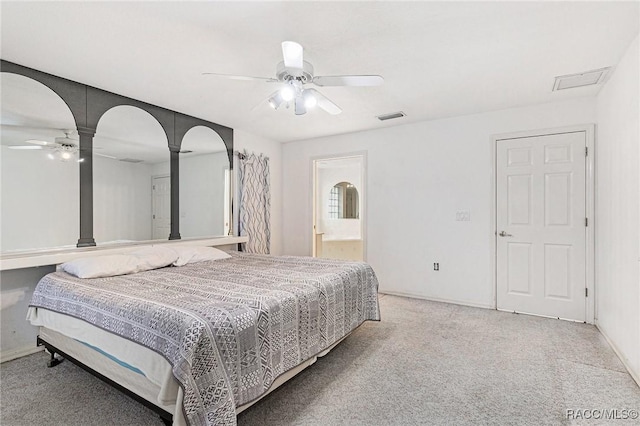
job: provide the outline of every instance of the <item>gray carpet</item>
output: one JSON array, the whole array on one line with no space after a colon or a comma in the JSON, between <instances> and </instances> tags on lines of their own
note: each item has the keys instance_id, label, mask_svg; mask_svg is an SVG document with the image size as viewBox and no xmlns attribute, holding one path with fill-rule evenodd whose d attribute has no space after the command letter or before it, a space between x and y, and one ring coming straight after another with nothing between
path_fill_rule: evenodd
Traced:
<instances>
[{"instance_id":1,"label":"gray carpet","mask_svg":"<svg viewBox=\"0 0 640 426\"><path fill-rule=\"evenodd\" d=\"M603 420L568 421L566 409L640 409L640 390L596 328L588 325L392 296L380 298L383 320L379 323L366 323L325 357L239 416L238 425L453 425L476 424L507 425L608 424ZM45 367L47 355L40 353L1 365L0 424L8 425L162 425L157 415L68 362L51 369ZM640 424L638 420L615 420L614 424Z\"/></svg>"}]
</instances>

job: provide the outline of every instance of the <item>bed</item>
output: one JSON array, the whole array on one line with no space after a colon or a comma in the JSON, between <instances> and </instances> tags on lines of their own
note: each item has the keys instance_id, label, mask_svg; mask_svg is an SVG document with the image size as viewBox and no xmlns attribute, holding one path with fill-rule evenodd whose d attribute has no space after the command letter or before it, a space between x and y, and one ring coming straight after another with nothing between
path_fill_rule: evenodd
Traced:
<instances>
[{"instance_id":1,"label":"bed","mask_svg":"<svg viewBox=\"0 0 640 426\"><path fill-rule=\"evenodd\" d=\"M72 359L116 386L153 405L165 421L178 425L236 425L236 415L325 354L366 320L380 320L377 293L378 283L372 268L365 263L301 257L256 255L232 252L229 258L101 278L82 279L60 271L45 276L36 287L29 309L28 318L32 324L40 327L39 344Z\"/></svg>"}]
</instances>

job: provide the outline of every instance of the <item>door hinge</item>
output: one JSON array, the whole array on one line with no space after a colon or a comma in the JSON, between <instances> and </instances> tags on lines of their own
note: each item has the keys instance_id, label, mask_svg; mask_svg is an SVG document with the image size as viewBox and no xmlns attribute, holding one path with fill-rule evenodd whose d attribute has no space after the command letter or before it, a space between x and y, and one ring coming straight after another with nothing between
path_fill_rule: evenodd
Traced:
<instances>
[{"instance_id":1,"label":"door hinge","mask_svg":"<svg viewBox=\"0 0 640 426\"><path fill-rule=\"evenodd\" d=\"M588 147L585 147L585 156L588 156Z\"/></svg>"},{"instance_id":2,"label":"door hinge","mask_svg":"<svg viewBox=\"0 0 640 426\"><path fill-rule=\"evenodd\" d=\"M153 218L154 220L156 218L154 213Z\"/></svg>"},{"instance_id":3,"label":"door hinge","mask_svg":"<svg viewBox=\"0 0 640 426\"><path fill-rule=\"evenodd\" d=\"M588 227L588 218L585 217L585 227Z\"/></svg>"},{"instance_id":4,"label":"door hinge","mask_svg":"<svg viewBox=\"0 0 640 426\"><path fill-rule=\"evenodd\" d=\"M588 288L585 288L585 297L588 297Z\"/></svg>"}]
</instances>

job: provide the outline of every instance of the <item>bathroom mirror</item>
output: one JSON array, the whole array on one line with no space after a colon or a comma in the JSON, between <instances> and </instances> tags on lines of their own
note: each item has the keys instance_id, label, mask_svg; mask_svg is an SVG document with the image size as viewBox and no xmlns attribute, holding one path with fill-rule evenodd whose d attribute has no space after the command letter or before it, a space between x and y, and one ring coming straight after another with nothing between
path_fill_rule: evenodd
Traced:
<instances>
[{"instance_id":1,"label":"bathroom mirror","mask_svg":"<svg viewBox=\"0 0 640 426\"><path fill-rule=\"evenodd\" d=\"M359 205L358 192L355 186L349 182L339 182L330 189L328 212L330 219L359 219Z\"/></svg>"},{"instance_id":2,"label":"bathroom mirror","mask_svg":"<svg viewBox=\"0 0 640 426\"><path fill-rule=\"evenodd\" d=\"M229 213L230 191L229 161L225 144L219 135L210 128L203 126L197 126L190 129L185 135L182 141L180 155L180 174L179 178L180 186L180 233L182 238L218 236L227 235L230 221Z\"/></svg>"},{"instance_id":3,"label":"bathroom mirror","mask_svg":"<svg viewBox=\"0 0 640 426\"><path fill-rule=\"evenodd\" d=\"M93 142L93 193L94 237L97 245L159 239L167 240L170 233L170 188L169 151L167 138L161 125L151 114L137 107L122 105L108 110L99 120Z\"/></svg>"},{"instance_id":4,"label":"bathroom mirror","mask_svg":"<svg viewBox=\"0 0 640 426\"><path fill-rule=\"evenodd\" d=\"M79 236L79 167L78 136L73 116L67 105L54 91L34 80L17 74L2 72L0 76L0 105L1 191L2 195L1 212L2 217L0 246L2 252L67 247L74 248Z\"/></svg>"}]
</instances>

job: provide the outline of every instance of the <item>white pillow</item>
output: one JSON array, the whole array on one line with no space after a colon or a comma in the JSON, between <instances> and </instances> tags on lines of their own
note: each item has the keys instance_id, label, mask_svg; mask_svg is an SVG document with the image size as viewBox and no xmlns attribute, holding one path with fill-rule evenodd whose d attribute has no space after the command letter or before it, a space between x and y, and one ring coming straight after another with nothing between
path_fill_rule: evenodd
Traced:
<instances>
[{"instance_id":1,"label":"white pillow","mask_svg":"<svg viewBox=\"0 0 640 426\"><path fill-rule=\"evenodd\" d=\"M178 254L178 259L172 264L175 266L183 266L190 263L194 263L212 260L218 260L232 257L229 254L221 250L211 247L183 246L176 246L171 248Z\"/></svg>"},{"instance_id":2,"label":"white pillow","mask_svg":"<svg viewBox=\"0 0 640 426\"><path fill-rule=\"evenodd\" d=\"M70 274L80 278L92 278L107 277L128 274L137 272L139 260L136 256L121 254L109 255L81 258L60 265L61 269Z\"/></svg>"},{"instance_id":3,"label":"white pillow","mask_svg":"<svg viewBox=\"0 0 640 426\"><path fill-rule=\"evenodd\" d=\"M174 249L163 246L153 246L139 249L129 253L127 253L138 258L138 271L143 271L165 267L172 264L178 260L178 254Z\"/></svg>"}]
</instances>

